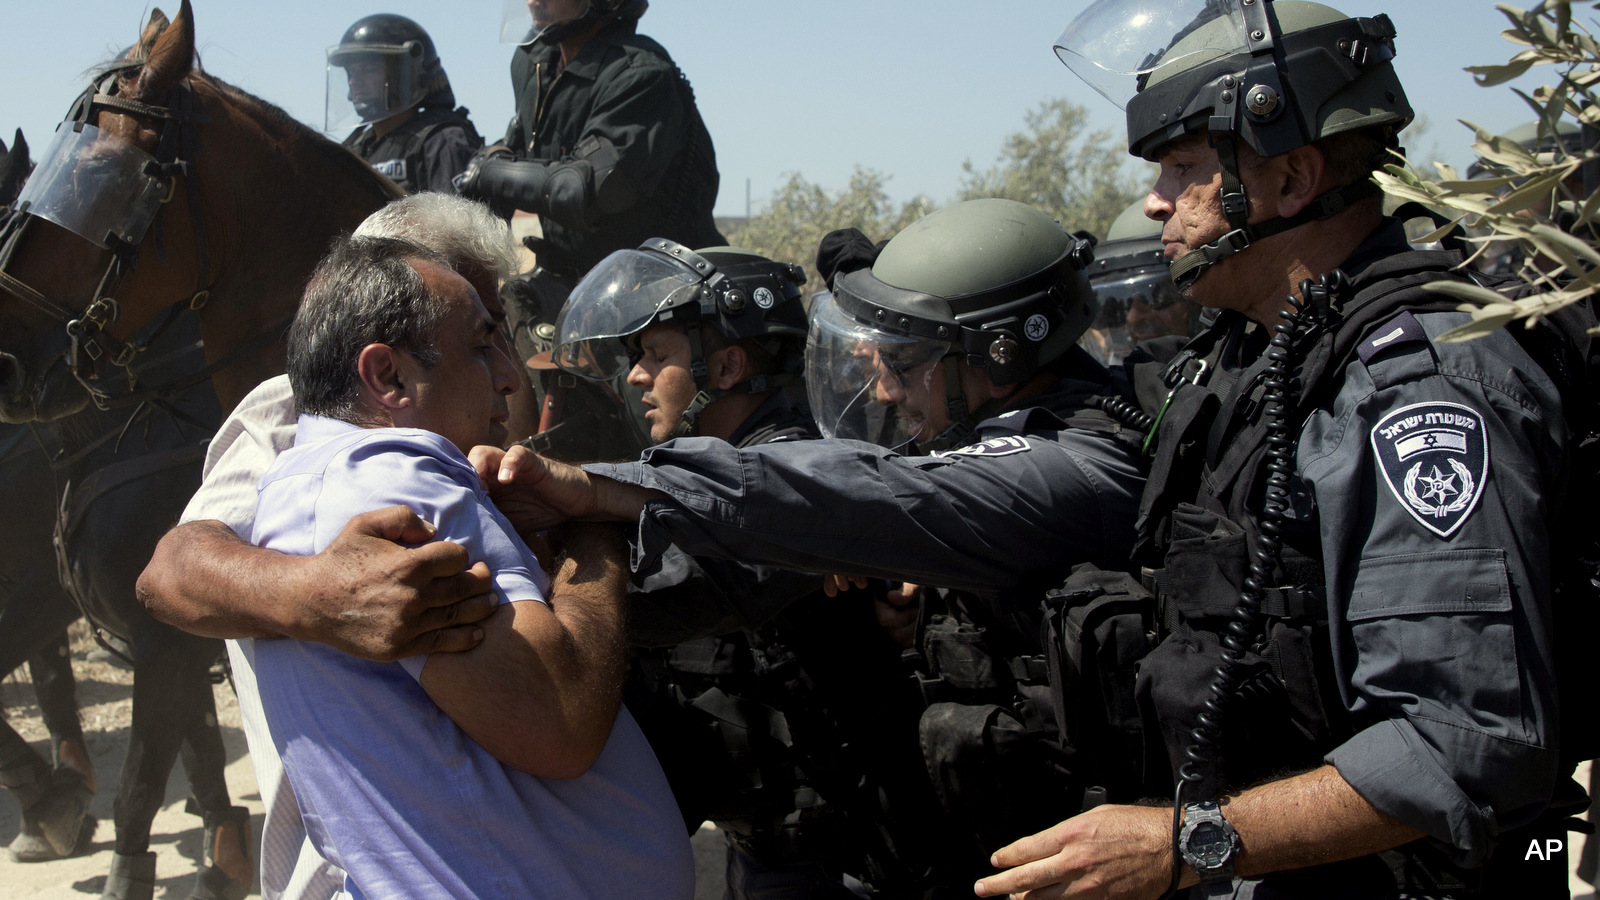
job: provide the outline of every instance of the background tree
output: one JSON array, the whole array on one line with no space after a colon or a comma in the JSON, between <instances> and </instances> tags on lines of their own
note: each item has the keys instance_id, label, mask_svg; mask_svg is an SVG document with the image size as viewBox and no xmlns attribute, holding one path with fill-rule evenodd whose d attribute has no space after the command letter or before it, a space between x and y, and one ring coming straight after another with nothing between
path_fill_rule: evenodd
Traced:
<instances>
[{"instance_id":1,"label":"background tree","mask_svg":"<svg viewBox=\"0 0 1600 900\"><path fill-rule=\"evenodd\" d=\"M970 161L963 164L964 176L958 199L994 197L1016 200L1042 209L1071 230L1085 230L1102 238L1113 221L1154 182L1153 166L1133 163L1123 140L1106 130L1090 132L1086 108L1057 98L1026 114L1024 129L1005 137L997 163L984 171L977 171Z\"/></svg>"},{"instance_id":2,"label":"background tree","mask_svg":"<svg viewBox=\"0 0 1600 900\"><path fill-rule=\"evenodd\" d=\"M742 226L728 229L726 235L732 245L748 248L773 259L802 265L808 273L807 293L826 289L814 270L817 247L825 234L836 229L854 227L876 240L885 239L938 207L921 194L897 206L884 189L888 177L876 171L856 166L847 189L833 194L793 172L783 186L777 189L760 212Z\"/></svg>"},{"instance_id":3,"label":"background tree","mask_svg":"<svg viewBox=\"0 0 1600 900\"><path fill-rule=\"evenodd\" d=\"M1600 285L1600 254L1594 245L1600 206L1600 178L1584 177L1586 167L1600 174L1600 157L1591 139L1576 153L1557 138L1557 124L1563 120L1592 128L1600 123L1595 87L1600 83L1600 47L1589 29L1573 19L1570 0L1547 0L1530 10L1497 3L1511 25L1501 35L1524 48L1503 64L1469 67L1482 87L1499 86L1540 65L1556 66L1560 81L1529 92L1511 89L1530 106L1542 142L1549 141L1549 151L1531 150L1519 142L1463 120L1476 136L1473 145L1486 171L1485 177L1466 179L1442 162L1433 164L1439 176L1432 179L1407 166L1393 163L1374 177L1395 200L1421 202L1448 216L1450 223L1422 240L1439 240L1454 226L1463 226L1480 254L1496 241L1515 241L1522 253L1521 277L1544 292L1515 301L1474 284L1437 282L1427 287L1463 299L1475 320L1443 336L1447 339L1464 339L1484 334L1522 317L1535 319L1593 294Z\"/></svg>"}]
</instances>

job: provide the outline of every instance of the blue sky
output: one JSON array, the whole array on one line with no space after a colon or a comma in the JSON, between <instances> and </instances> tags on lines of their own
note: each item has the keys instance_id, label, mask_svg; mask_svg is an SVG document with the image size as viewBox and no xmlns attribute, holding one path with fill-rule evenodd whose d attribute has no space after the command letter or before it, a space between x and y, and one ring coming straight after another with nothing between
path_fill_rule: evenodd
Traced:
<instances>
[{"instance_id":1,"label":"blue sky","mask_svg":"<svg viewBox=\"0 0 1600 900\"><path fill-rule=\"evenodd\" d=\"M1089 107L1097 127L1121 133L1122 113L1075 78L1050 51L1055 37L1090 0L1004 0L991 4L937 0L656 0L639 29L663 43L689 77L716 145L722 180L718 214L742 215L748 178L756 209L792 171L832 189L844 187L855 164L885 172L890 194L900 201L920 193L946 203L958 189L963 160L982 167L992 162L1005 135L1022 127L1025 112L1052 98L1065 97ZM500 1L400 2L194 0L198 43L205 68L320 128L324 101L324 52L354 20L375 11L397 12L418 20L435 39L457 95L487 138L498 138L512 112L508 46L497 43ZM1505 61L1517 48L1498 37L1504 20L1488 0L1401 0L1387 10L1399 30L1397 66L1414 107L1432 123L1428 133L1407 143L1463 167L1471 159L1468 132L1454 121L1464 117L1501 131L1533 118L1505 88L1479 89L1461 67ZM22 126L37 155L83 83L82 72L135 39L151 7L127 0L15 3L6 12L6 63L0 79L0 135L9 143L14 127ZM1373 0L1336 2L1347 13L1369 15L1386 10ZM1543 80L1535 72L1518 83L1532 87ZM178 4L161 4L173 16Z\"/></svg>"}]
</instances>

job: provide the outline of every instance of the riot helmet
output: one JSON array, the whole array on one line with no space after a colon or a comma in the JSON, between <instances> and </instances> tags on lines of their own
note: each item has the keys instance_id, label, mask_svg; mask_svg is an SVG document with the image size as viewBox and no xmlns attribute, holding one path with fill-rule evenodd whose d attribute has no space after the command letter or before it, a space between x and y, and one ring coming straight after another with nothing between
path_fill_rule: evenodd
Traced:
<instances>
[{"instance_id":1,"label":"riot helmet","mask_svg":"<svg viewBox=\"0 0 1600 900\"><path fill-rule=\"evenodd\" d=\"M694 251L666 239L653 238L634 250L615 251L599 263L576 285L557 317L554 363L566 373L594 381L619 382L640 359L640 338L653 324L679 323L690 344L690 371L698 391L674 428L673 437L695 434L698 415L712 403L729 393L760 393L785 387L798 379L807 324L801 298L806 275L802 267L773 261L744 248L716 247ZM715 349L704 346L703 325L727 341L744 341L760 353L764 370L726 391L711 388L709 359Z\"/></svg>"},{"instance_id":2,"label":"riot helmet","mask_svg":"<svg viewBox=\"0 0 1600 900\"><path fill-rule=\"evenodd\" d=\"M1100 0L1071 22L1054 47L1064 64L1127 112L1129 153L1156 162L1170 142L1204 133L1218 154L1222 176L1222 204L1231 230L1218 240L1172 263L1173 279L1186 288L1210 266L1263 238L1336 213L1378 191L1366 178L1327 192L1295 216L1248 224L1249 206L1240 175L1239 146L1241 142L1262 157L1276 156L1340 133L1379 128L1388 147L1399 147L1394 135L1414 117L1393 67L1395 28L1386 15L1354 19L1329 7L1304 0Z\"/></svg>"},{"instance_id":3,"label":"riot helmet","mask_svg":"<svg viewBox=\"0 0 1600 900\"><path fill-rule=\"evenodd\" d=\"M371 124L417 106L455 107L454 96L430 35L415 22L403 16L385 13L366 16L347 29L339 44L328 49L325 131L337 131L358 122Z\"/></svg>"},{"instance_id":4,"label":"riot helmet","mask_svg":"<svg viewBox=\"0 0 1600 900\"><path fill-rule=\"evenodd\" d=\"M541 41L554 44L599 22L612 19L623 20L636 20L644 14L648 6L647 0L502 0L500 39L502 43L525 45Z\"/></svg>"},{"instance_id":5,"label":"riot helmet","mask_svg":"<svg viewBox=\"0 0 1600 900\"><path fill-rule=\"evenodd\" d=\"M1000 402L987 399L970 410L958 364L982 371L993 385L1018 385L1067 352L1094 319L1097 304L1086 273L1093 256L1090 242L1072 234L1041 211L1011 200L981 199L957 203L914 222L887 243L871 267L837 273L832 292L813 299L806 357L806 383L812 411L824 436L866 440L904 452L927 452L964 443L978 421L996 411ZM938 409L931 408L941 388L945 399Z\"/></svg>"},{"instance_id":6,"label":"riot helmet","mask_svg":"<svg viewBox=\"0 0 1600 900\"><path fill-rule=\"evenodd\" d=\"M1145 216L1143 198L1130 205L1112 224L1104 240L1096 245L1088 276L1100 304L1094 322L1079 343L1105 365L1119 363L1134 346L1147 340L1168 335L1192 335L1198 316L1198 305L1182 296L1170 276L1160 236L1161 224Z\"/></svg>"}]
</instances>

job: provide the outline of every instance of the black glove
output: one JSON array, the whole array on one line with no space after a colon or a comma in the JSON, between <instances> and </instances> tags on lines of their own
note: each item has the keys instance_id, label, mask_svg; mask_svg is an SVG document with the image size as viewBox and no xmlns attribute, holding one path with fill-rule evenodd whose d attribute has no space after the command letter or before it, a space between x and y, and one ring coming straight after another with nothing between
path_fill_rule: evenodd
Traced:
<instances>
[{"instance_id":1,"label":"black glove","mask_svg":"<svg viewBox=\"0 0 1600 900\"><path fill-rule=\"evenodd\" d=\"M834 230L823 237L819 245L816 260L816 270L831 290L836 274L872 266L886 242L873 243L863 232L855 228Z\"/></svg>"},{"instance_id":2,"label":"black glove","mask_svg":"<svg viewBox=\"0 0 1600 900\"><path fill-rule=\"evenodd\" d=\"M552 164L533 160L515 160L506 155L476 156L455 183L459 195L487 203L498 216L509 217L515 209L548 217L570 227L586 228L592 207L592 169L587 162L579 161Z\"/></svg>"}]
</instances>

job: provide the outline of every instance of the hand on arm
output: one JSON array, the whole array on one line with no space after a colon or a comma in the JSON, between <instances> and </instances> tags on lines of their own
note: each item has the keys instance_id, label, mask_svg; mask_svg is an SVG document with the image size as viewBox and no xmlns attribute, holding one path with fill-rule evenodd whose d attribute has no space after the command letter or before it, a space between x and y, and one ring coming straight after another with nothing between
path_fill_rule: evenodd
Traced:
<instances>
[{"instance_id":1,"label":"hand on arm","mask_svg":"<svg viewBox=\"0 0 1600 900\"><path fill-rule=\"evenodd\" d=\"M979 897L1018 893L1034 900L1063 897L1154 898L1163 894L1171 877L1172 813L1171 807L1138 807L1104 805L1000 849L991 862L1006 871L979 881L974 889ZM1241 848L1234 867L1238 875L1249 876L1334 862L1389 849L1425 836L1375 809L1329 765L1310 772L1252 788L1228 800L1222 810L1240 836ZM1185 867L1183 884L1197 883L1194 870Z\"/></svg>"},{"instance_id":2,"label":"hand on arm","mask_svg":"<svg viewBox=\"0 0 1600 900\"><path fill-rule=\"evenodd\" d=\"M411 549L396 542L419 543L432 537L432 527L402 506L355 515L324 552L309 557L291 556L249 545L221 522L205 520L181 524L164 535L138 583L138 597L154 618L193 633L218 638L286 637L321 642L363 659L389 661L423 653L458 651L474 646L483 636L479 621L496 609L486 566L467 567L467 553L455 543L435 542Z\"/></svg>"},{"instance_id":3,"label":"hand on arm","mask_svg":"<svg viewBox=\"0 0 1600 900\"><path fill-rule=\"evenodd\" d=\"M448 716L492 755L511 767L542 777L573 778L584 773L603 749L621 703L621 686L626 671L625 606L628 573L626 544L616 526L578 523L564 529L565 546L546 604L529 601L504 604L484 623L485 639L477 648L461 654L431 654L422 673L421 685Z\"/></svg>"},{"instance_id":4,"label":"hand on arm","mask_svg":"<svg viewBox=\"0 0 1600 900\"><path fill-rule=\"evenodd\" d=\"M485 446L472 448L470 458L496 505L524 537L568 521L599 521L632 522L638 520L647 501L664 496L656 491L589 474L580 467L548 459L522 446L514 446L508 450Z\"/></svg>"}]
</instances>

